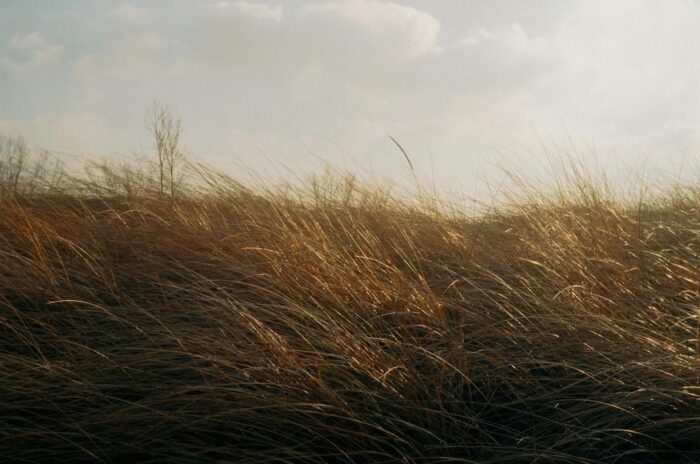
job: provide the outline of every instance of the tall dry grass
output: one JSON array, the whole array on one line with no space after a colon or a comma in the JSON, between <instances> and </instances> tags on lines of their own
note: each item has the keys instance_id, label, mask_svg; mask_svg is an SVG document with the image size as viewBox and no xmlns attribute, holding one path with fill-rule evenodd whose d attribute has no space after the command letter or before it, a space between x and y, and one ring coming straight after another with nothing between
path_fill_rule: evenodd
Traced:
<instances>
[{"instance_id":1,"label":"tall dry grass","mask_svg":"<svg viewBox=\"0 0 700 464\"><path fill-rule=\"evenodd\" d=\"M25 194L6 193L0 198L0 460L11 462L454 462L477 463L522 462L700 462L700 187L678 188L648 200L621 202L581 175L567 179L553 195L531 194L524 200L470 217L445 204L403 201L351 182L315 182L310 194L253 191L223 176L199 169L198 180L174 199L158 195L157 186L145 172L101 166L88 178L70 180Z\"/></svg>"}]
</instances>

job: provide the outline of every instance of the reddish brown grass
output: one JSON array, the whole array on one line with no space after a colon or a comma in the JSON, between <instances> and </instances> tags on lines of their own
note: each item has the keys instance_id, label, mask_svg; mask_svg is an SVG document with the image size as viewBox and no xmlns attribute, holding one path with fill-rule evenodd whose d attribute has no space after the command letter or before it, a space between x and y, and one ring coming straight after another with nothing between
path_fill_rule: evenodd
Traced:
<instances>
[{"instance_id":1,"label":"reddish brown grass","mask_svg":"<svg viewBox=\"0 0 700 464\"><path fill-rule=\"evenodd\" d=\"M636 206L608 198L589 186L469 217L447 208L425 208L359 187L316 190L315 197L257 193L221 176L199 171L205 180L173 201L117 171L103 181L74 181L69 187L38 190L31 195L4 194L0 200L0 459L9 462L480 462L700 462L700 370L698 324L700 301L700 188L679 189Z\"/></svg>"}]
</instances>

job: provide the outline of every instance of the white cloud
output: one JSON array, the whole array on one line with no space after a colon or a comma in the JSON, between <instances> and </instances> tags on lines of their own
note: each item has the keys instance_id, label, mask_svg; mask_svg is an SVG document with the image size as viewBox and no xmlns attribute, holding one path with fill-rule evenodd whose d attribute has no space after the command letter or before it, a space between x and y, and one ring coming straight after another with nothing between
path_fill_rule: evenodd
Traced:
<instances>
[{"instance_id":1,"label":"white cloud","mask_svg":"<svg viewBox=\"0 0 700 464\"><path fill-rule=\"evenodd\" d=\"M0 119L0 134L13 134L18 133L21 126L20 122L16 120L6 119Z\"/></svg>"},{"instance_id":2,"label":"white cloud","mask_svg":"<svg viewBox=\"0 0 700 464\"><path fill-rule=\"evenodd\" d=\"M75 110L62 114L51 120L39 120L34 122L32 132L44 137L67 151L81 153L99 153L105 139L110 137L110 129L103 117L88 111Z\"/></svg>"},{"instance_id":3,"label":"white cloud","mask_svg":"<svg viewBox=\"0 0 700 464\"><path fill-rule=\"evenodd\" d=\"M216 5L220 8L232 8L237 11L252 18L261 19L272 20L279 23L282 20L283 10L282 6L273 6L262 3L256 3L241 0L233 3L224 2L220 2Z\"/></svg>"},{"instance_id":4,"label":"white cloud","mask_svg":"<svg viewBox=\"0 0 700 464\"><path fill-rule=\"evenodd\" d=\"M593 135L604 143L616 143L618 150L656 150L669 131L677 131L679 137L672 137L681 144L685 143L679 129L696 126L699 117L700 89L697 78L700 73L700 52L694 45L698 40L697 24L700 20L700 8L688 1L668 1L663 3L627 0L612 3L599 1L583 2L561 23L551 39L559 68L549 80L550 85L540 90L536 96L542 113L565 120L572 130ZM666 144L671 152L683 147Z\"/></svg>"},{"instance_id":5,"label":"white cloud","mask_svg":"<svg viewBox=\"0 0 700 464\"><path fill-rule=\"evenodd\" d=\"M503 58L510 61L520 61L537 57L545 56L551 52L548 41L541 37L531 37L525 32L520 24L514 23L507 26L495 29L481 29L476 32L472 32L459 41L464 46L477 48L489 48L490 51L497 50L508 55Z\"/></svg>"},{"instance_id":6,"label":"white cloud","mask_svg":"<svg viewBox=\"0 0 700 464\"><path fill-rule=\"evenodd\" d=\"M280 72L287 73L309 66L324 66L331 72L347 73L352 68L359 70L417 58L439 52L440 22L431 15L411 7L372 0L348 0L331 2L302 4L298 9L283 13L282 8L263 4L244 2L210 4L196 15L193 40L195 56L218 68L256 69L266 73Z\"/></svg>"},{"instance_id":7,"label":"white cloud","mask_svg":"<svg viewBox=\"0 0 700 464\"><path fill-rule=\"evenodd\" d=\"M60 58L64 51L64 47L62 45L50 43L39 32L34 32L29 34L19 35L15 35L9 42L5 48L5 53L0 57L0 61L8 68L16 71L20 71L35 68L55 62Z\"/></svg>"},{"instance_id":8,"label":"white cloud","mask_svg":"<svg viewBox=\"0 0 700 464\"><path fill-rule=\"evenodd\" d=\"M230 19L233 17L242 17L251 19L268 20L279 23L283 17L283 9L281 5L274 6L263 3L250 2L243 0L233 2L225 1L221 1L214 3L206 4L205 7L209 13L218 17L222 16L226 19Z\"/></svg>"},{"instance_id":9,"label":"white cloud","mask_svg":"<svg viewBox=\"0 0 700 464\"><path fill-rule=\"evenodd\" d=\"M137 34L124 37L111 44L108 49L82 57L74 63L73 71L76 76L83 81L92 81L106 77L126 79L142 77L151 72L156 72L163 61L161 54L163 43L159 36L152 34Z\"/></svg>"},{"instance_id":10,"label":"white cloud","mask_svg":"<svg viewBox=\"0 0 700 464\"><path fill-rule=\"evenodd\" d=\"M104 115L104 146L109 146L116 130L127 135L150 98L164 98L181 110L186 130L197 141L193 148L237 150L240 157L255 157L261 150L296 164L297 154L311 150L336 162L335 153L345 150L375 160L386 156L392 165L396 154L386 135L394 135L409 149L418 170L428 165L428 152L435 156L437 172L461 175L489 150L527 144L533 153L539 150L537 134L548 140L565 134L596 141L596 146L615 155L643 149L663 159L663 151L679 151L700 144L700 47L700 7L685 1L585 0L566 3L533 0L536 9L503 1L447 0L443 2L358 0L234 1L182 2L180 8L146 11L137 2L125 3L105 12L85 14L96 24L70 37L65 43L80 43L81 57L72 66L77 83L65 91L72 108L53 108L49 114L65 114L48 134L72 133L92 115ZM38 34L18 35L0 53L0 64L18 70L57 60L63 50ZM8 84L30 95L33 83L6 72ZM8 91L0 109L24 106ZM13 115L5 109L0 126L6 128ZM149 33L138 34L146 20Z\"/></svg>"},{"instance_id":11,"label":"white cloud","mask_svg":"<svg viewBox=\"0 0 700 464\"><path fill-rule=\"evenodd\" d=\"M409 57L415 57L428 53L439 51L440 22L430 14L412 7L391 3L386 3L373 0L345 0L338 2L329 2L303 5L302 17L324 21L334 28L338 26L352 26L348 31L350 35L343 38L352 42L359 35L368 35L370 40L381 47L386 47L388 51Z\"/></svg>"},{"instance_id":12,"label":"white cloud","mask_svg":"<svg viewBox=\"0 0 700 464\"><path fill-rule=\"evenodd\" d=\"M15 134L20 135L40 147L56 151L58 156L70 167L76 167L76 162L84 156L109 155L111 151L104 151L105 146L110 146L114 150L115 146L114 131L104 118L89 111L84 111L73 109L61 114L54 115L50 117L40 117L23 120L0 120L0 134ZM110 140L109 145L104 142Z\"/></svg>"},{"instance_id":13,"label":"white cloud","mask_svg":"<svg viewBox=\"0 0 700 464\"><path fill-rule=\"evenodd\" d=\"M113 9L110 13L110 17L119 23L131 26L142 26L148 23L148 13L147 8L135 6L129 3L122 3Z\"/></svg>"}]
</instances>

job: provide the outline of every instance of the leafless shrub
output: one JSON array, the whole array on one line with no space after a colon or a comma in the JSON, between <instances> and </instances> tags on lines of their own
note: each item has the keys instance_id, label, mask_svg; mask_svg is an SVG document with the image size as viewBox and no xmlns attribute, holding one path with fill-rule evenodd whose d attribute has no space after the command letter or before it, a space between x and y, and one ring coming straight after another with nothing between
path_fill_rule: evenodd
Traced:
<instances>
[{"instance_id":1,"label":"leafless shrub","mask_svg":"<svg viewBox=\"0 0 700 464\"><path fill-rule=\"evenodd\" d=\"M0 191L12 195L33 193L40 190L49 190L58 188L64 175L61 162L45 150L31 148L24 138L20 136L0 136Z\"/></svg>"},{"instance_id":2,"label":"leafless shrub","mask_svg":"<svg viewBox=\"0 0 700 464\"><path fill-rule=\"evenodd\" d=\"M147 126L154 139L159 173L159 189L161 194L168 194L171 198L175 196L180 177L180 169L184 156L180 144L180 139L182 128L181 120L173 115L172 111L162 103L154 102L147 113Z\"/></svg>"}]
</instances>

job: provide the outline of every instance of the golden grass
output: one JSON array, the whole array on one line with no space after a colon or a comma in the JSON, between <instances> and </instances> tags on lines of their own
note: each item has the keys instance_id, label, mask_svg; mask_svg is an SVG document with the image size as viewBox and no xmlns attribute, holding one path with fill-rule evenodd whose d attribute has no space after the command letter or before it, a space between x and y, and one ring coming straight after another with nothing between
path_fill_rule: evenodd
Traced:
<instances>
[{"instance_id":1,"label":"golden grass","mask_svg":"<svg viewBox=\"0 0 700 464\"><path fill-rule=\"evenodd\" d=\"M428 208L349 183L317 183L313 195L254 192L227 178L200 170L200 187L191 187L174 200L160 196L141 177L104 168L100 180L82 180L25 195L4 194L0 199L0 460L11 462L438 462L493 463L700 462L700 368L698 311L700 307L700 188L676 189L647 202L615 201L584 179L577 178L553 195L536 197L471 218L439 202Z\"/></svg>"}]
</instances>

